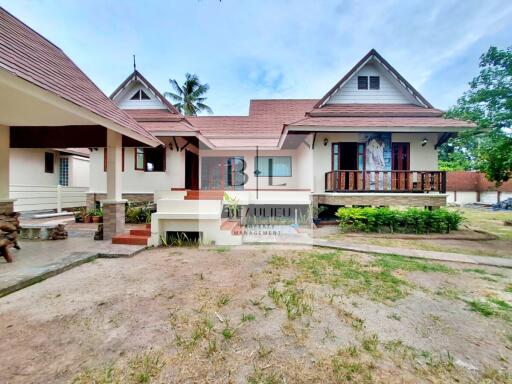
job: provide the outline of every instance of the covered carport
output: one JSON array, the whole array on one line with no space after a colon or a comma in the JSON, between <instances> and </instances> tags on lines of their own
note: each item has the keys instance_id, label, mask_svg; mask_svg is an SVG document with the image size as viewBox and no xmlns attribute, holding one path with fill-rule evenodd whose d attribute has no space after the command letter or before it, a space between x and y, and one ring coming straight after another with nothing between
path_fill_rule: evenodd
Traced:
<instances>
[{"instance_id":1,"label":"covered carport","mask_svg":"<svg viewBox=\"0 0 512 384\"><path fill-rule=\"evenodd\" d=\"M104 203L104 239L110 239L116 233L122 232L124 228L124 207L126 201L122 199L122 147L156 146L162 143L145 130L132 118L115 106L112 102L65 54L62 50L0 7L0 211L12 212L14 200L9 197L9 148L90 148L107 147L107 199Z\"/></svg>"}]
</instances>

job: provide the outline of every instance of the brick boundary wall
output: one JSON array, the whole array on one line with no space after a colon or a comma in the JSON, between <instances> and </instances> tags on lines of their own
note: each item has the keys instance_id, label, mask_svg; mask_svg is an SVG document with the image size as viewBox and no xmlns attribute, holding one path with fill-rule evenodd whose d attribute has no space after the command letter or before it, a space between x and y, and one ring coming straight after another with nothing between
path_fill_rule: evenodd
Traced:
<instances>
[{"instance_id":1,"label":"brick boundary wall","mask_svg":"<svg viewBox=\"0 0 512 384\"><path fill-rule=\"evenodd\" d=\"M512 180L505 182L500 187L496 187L495 183L488 181L483 173L472 171L449 171L447 174L447 184L446 191L470 192L468 191L477 192L493 191L506 192L512 192Z\"/></svg>"},{"instance_id":2,"label":"brick boundary wall","mask_svg":"<svg viewBox=\"0 0 512 384\"><path fill-rule=\"evenodd\" d=\"M122 195L122 198L127 200L130 202L148 202L146 201L153 202L154 200L154 194L150 193L127 193ZM97 201L102 201L106 199L106 193L86 193L86 206L88 210L95 208L94 203L95 203L94 198Z\"/></svg>"}]
</instances>

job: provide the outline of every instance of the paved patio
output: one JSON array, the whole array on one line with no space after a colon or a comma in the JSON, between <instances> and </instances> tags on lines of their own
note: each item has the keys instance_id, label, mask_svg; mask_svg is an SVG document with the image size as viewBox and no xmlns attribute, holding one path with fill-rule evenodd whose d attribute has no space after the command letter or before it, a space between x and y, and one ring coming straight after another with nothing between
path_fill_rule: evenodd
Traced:
<instances>
[{"instance_id":1,"label":"paved patio","mask_svg":"<svg viewBox=\"0 0 512 384\"><path fill-rule=\"evenodd\" d=\"M143 250L145 246L123 245L115 245L108 241L95 241L93 238L96 225L75 224L66 221L69 239L52 241L26 240L20 241L21 250L11 250L15 261L9 264L2 258L0 262L0 297L1 297L55 275L73 267L97 258L129 257Z\"/></svg>"}]
</instances>

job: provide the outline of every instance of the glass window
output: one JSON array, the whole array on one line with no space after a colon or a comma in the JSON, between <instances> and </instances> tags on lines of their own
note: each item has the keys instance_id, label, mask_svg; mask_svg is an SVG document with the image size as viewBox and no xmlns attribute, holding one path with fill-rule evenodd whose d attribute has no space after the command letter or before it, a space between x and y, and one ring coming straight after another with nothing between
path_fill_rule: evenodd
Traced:
<instances>
[{"instance_id":1,"label":"glass window","mask_svg":"<svg viewBox=\"0 0 512 384\"><path fill-rule=\"evenodd\" d=\"M131 98L131 100L150 100L150 97L142 90L138 90Z\"/></svg>"},{"instance_id":2,"label":"glass window","mask_svg":"<svg viewBox=\"0 0 512 384\"><path fill-rule=\"evenodd\" d=\"M59 160L59 185L64 186L68 186L69 178L69 159L66 157L61 157Z\"/></svg>"},{"instance_id":3,"label":"glass window","mask_svg":"<svg viewBox=\"0 0 512 384\"><path fill-rule=\"evenodd\" d=\"M378 76L370 76L370 89L373 90L379 90L380 88L380 77Z\"/></svg>"},{"instance_id":4,"label":"glass window","mask_svg":"<svg viewBox=\"0 0 512 384\"><path fill-rule=\"evenodd\" d=\"M266 156L260 156L256 158L256 175L260 177L292 177L292 161L290 156L276 156L272 157Z\"/></svg>"},{"instance_id":5,"label":"glass window","mask_svg":"<svg viewBox=\"0 0 512 384\"><path fill-rule=\"evenodd\" d=\"M166 164L165 147L157 147L155 148L136 148L135 157L135 170L143 170L147 172L166 172Z\"/></svg>"},{"instance_id":6,"label":"glass window","mask_svg":"<svg viewBox=\"0 0 512 384\"><path fill-rule=\"evenodd\" d=\"M135 151L136 151L135 168L137 170L143 170L145 169L144 164L144 149L142 148L136 148Z\"/></svg>"},{"instance_id":7,"label":"glass window","mask_svg":"<svg viewBox=\"0 0 512 384\"><path fill-rule=\"evenodd\" d=\"M46 152L45 153L45 173L54 173L54 153Z\"/></svg>"},{"instance_id":8,"label":"glass window","mask_svg":"<svg viewBox=\"0 0 512 384\"><path fill-rule=\"evenodd\" d=\"M358 89L361 90L367 90L368 88L368 77L366 76L358 76Z\"/></svg>"}]
</instances>

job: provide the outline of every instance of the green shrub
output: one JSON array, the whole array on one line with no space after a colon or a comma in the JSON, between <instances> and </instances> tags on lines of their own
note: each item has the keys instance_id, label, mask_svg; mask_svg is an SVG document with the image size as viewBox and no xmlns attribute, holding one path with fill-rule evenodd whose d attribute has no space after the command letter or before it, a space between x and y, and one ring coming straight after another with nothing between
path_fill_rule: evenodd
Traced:
<instances>
[{"instance_id":1,"label":"green shrub","mask_svg":"<svg viewBox=\"0 0 512 384\"><path fill-rule=\"evenodd\" d=\"M128 203L125 212L125 222L132 224L151 223L151 215L152 211L149 202L145 202L143 203Z\"/></svg>"},{"instance_id":2,"label":"green shrub","mask_svg":"<svg viewBox=\"0 0 512 384\"><path fill-rule=\"evenodd\" d=\"M339 208L336 214L342 230L347 231L382 232L421 233L428 233L432 232L441 233L447 233L453 230L457 230L463 219L462 215L458 212L452 212L445 209L430 210L414 208L403 210L384 208L365 207L363 208Z\"/></svg>"}]
</instances>

